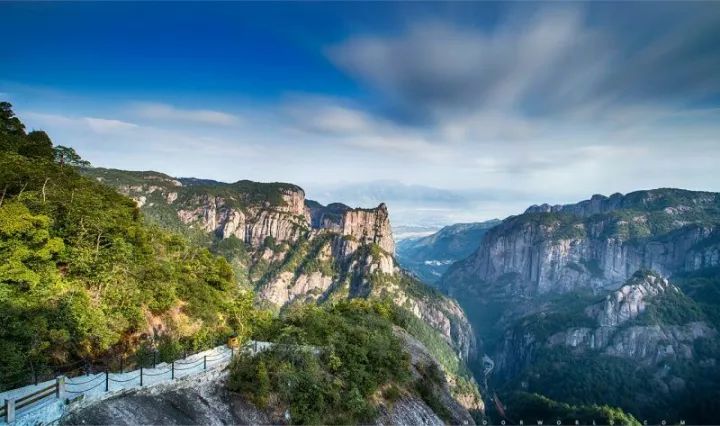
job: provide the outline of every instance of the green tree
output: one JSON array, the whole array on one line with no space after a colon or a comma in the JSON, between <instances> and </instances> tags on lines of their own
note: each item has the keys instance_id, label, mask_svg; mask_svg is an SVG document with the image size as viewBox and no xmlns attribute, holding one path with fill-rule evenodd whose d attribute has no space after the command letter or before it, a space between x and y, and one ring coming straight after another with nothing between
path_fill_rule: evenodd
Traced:
<instances>
[{"instance_id":1,"label":"green tree","mask_svg":"<svg viewBox=\"0 0 720 426\"><path fill-rule=\"evenodd\" d=\"M4 259L0 267L0 284L10 285L23 289L29 289L43 283L55 281L59 278L55 265L55 261L64 248L63 240L50 236L50 221L48 217L40 215L33 215L23 204L12 202L0 207L0 258Z\"/></svg>"},{"instance_id":2,"label":"green tree","mask_svg":"<svg viewBox=\"0 0 720 426\"><path fill-rule=\"evenodd\" d=\"M30 158L41 158L51 160L54 158L54 151L51 139L49 137L46 132L39 130L34 130L25 137L25 143L19 147L18 152L20 154Z\"/></svg>"},{"instance_id":3,"label":"green tree","mask_svg":"<svg viewBox=\"0 0 720 426\"><path fill-rule=\"evenodd\" d=\"M8 102L0 102L0 134L6 135L25 136L25 126L15 114L12 109L12 105Z\"/></svg>"},{"instance_id":4,"label":"green tree","mask_svg":"<svg viewBox=\"0 0 720 426\"><path fill-rule=\"evenodd\" d=\"M54 155L55 161L61 165L61 166L66 164L72 166L86 167L90 166L90 162L87 161L81 158L73 148L60 145L54 148Z\"/></svg>"}]
</instances>

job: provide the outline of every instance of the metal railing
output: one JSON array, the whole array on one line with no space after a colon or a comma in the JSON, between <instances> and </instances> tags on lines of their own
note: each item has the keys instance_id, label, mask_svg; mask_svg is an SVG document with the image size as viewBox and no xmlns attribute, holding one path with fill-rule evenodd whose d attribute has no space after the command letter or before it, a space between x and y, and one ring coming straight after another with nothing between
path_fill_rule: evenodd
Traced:
<instances>
[{"instance_id":1,"label":"metal railing","mask_svg":"<svg viewBox=\"0 0 720 426\"><path fill-rule=\"evenodd\" d=\"M91 375L75 377L77 379L88 377L84 380L73 381L62 375L55 378L53 383L36 390L37 384L25 386L29 392L18 396L6 397L0 408L0 423L5 422L9 424L15 421L18 416L28 414L41 406L43 401L59 401L65 404L78 398L93 399L99 399L109 393L138 386L143 387L149 385L153 385L197 374L229 364L235 354L235 348L222 345L206 351L186 356L168 363L157 364L157 357L153 358L153 368L146 368L141 364L138 370L127 372L111 372L107 370ZM252 353L257 353L264 350L273 345L268 342L249 341L245 344L243 349ZM18 394L22 388L0 393L9 396Z\"/></svg>"}]
</instances>

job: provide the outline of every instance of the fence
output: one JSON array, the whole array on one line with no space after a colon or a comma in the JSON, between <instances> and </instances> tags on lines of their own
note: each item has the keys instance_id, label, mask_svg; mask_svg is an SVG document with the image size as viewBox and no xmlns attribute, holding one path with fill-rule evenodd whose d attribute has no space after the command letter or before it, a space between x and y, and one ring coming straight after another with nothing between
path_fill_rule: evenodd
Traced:
<instances>
[{"instance_id":1,"label":"fence","mask_svg":"<svg viewBox=\"0 0 720 426\"><path fill-rule=\"evenodd\" d=\"M57 420L64 413L66 403L79 399L88 400L98 400L122 390L148 386L190 376L228 365L235 353L233 348L224 345L168 363L157 364L154 360L152 368L146 368L141 365L139 369L127 372L112 373L108 371L76 377L69 379L62 375L52 380L0 393L0 401L5 401L0 409L0 423L13 423L42 424ZM242 349L254 354L273 346L270 342L250 341Z\"/></svg>"}]
</instances>

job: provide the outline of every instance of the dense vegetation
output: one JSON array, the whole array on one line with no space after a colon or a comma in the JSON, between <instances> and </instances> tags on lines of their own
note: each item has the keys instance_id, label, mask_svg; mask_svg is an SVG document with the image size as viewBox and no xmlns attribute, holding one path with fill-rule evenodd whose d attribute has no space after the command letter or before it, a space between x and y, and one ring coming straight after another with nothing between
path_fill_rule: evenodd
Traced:
<instances>
[{"instance_id":1,"label":"dense vegetation","mask_svg":"<svg viewBox=\"0 0 720 426\"><path fill-rule=\"evenodd\" d=\"M517 424L521 419L526 424L537 424L537 420L542 420L546 424L553 424L559 421L563 424L574 424L578 421L582 424L613 424L639 426L640 422L632 416L619 409L605 405L575 405L554 401L544 396L525 392L513 392L502 400L507 406L507 416L512 423ZM498 412L498 418L504 418Z\"/></svg>"},{"instance_id":2,"label":"dense vegetation","mask_svg":"<svg viewBox=\"0 0 720 426\"><path fill-rule=\"evenodd\" d=\"M245 180L232 183L226 183L206 179L184 178L177 180L167 175L152 171L130 171L100 168L94 168L81 171L85 174L94 178L100 178L106 184L117 188L129 186L136 186L153 185L170 189L177 193L177 203L181 205L191 203L194 198L201 197L221 197L229 207L241 209L245 209L249 206L267 204L273 206L284 206L283 193L290 191L303 191L298 186L286 183L262 183Z\"/></svg>"},{"instance_id":3,"label":"dense vegetation","mask_svg":"<svg viewBox=\"0 0 720 426\"><path fill-rule=\"evenodd\" d=\"M673 278L673 282L677 284L683 291L687 295L694 300L697 305L702 311L707 319L718 329L720 329L720 269L714 268L694 272L679 274Z\"/></svg>"},{"instance_id":4,"label":"dense vegetation","mask_svg":"<svg viewBox=\"0 0 720 426\"><path fill-rule=\"evenodd\" d=\"M27 133L7 103L1 103L0 112L0 259L0 352L0 386L7 388L23 383L36 374L46 373L68 364L104 362L110 364L144 346L161 347L168 358L182 350L192 350L214 344L232 334L247 335L252 314L252 294L237 289L231 266L224 258L215 256L206 249L191 245L185 238L145 224L133 201L100 184L77 173L72 166L85 164L71 148L55 147L44 132Z\"/></svg>"},{"instance_id":5,"label":"dense vegetation","mask_svg":"<svg viewBox=\"0 0 720 426\"><path fill-rule=\"evenodd\" d=\"M532 360L520 369L514 379L501 385L504 397L514 398L517 388L534 392L571 405L550 402L544 397L525 395L513 405L515 410L533 415L546 411L551 414L573 408L567 413L580 413L576 408L607 404L617 407L642 419L654 422L683 420L696 425L710 422L718 414L711 401L720 394L717 385L720 375L716 360L720 358L720 342L713 335L693 340L691 356L669 357L659 365L651 365L589 349L583 350L542 344L550 335L576 327L597 328L597 324L585 313L583 308L599 302L599 296L572 294L548 298L544 303L549 303L544 312L521 319L515 327L515 335L521 336L530 333L536 343L528 345L526 349ZM713 285L717 282L705 274L693 273L679 280L695 297L706 297L706 308L673 287L656 296L649 297L644 311L634 319L621 324L622 329L642 326L671 328L705 320L717 309L711 296L718 290ZM638 271L627 283L632 284L644 281L651 271Z\"/></svg>"},{"instance_id":6,"label":"dense vegetation","mask_svg":"<svg viewBox=\"0 0 720 426\"><path fill-rule=\"evenodd\" d=\"M324 306L306 305L292 308L257 330L258 338L277 342L276 346L254 357L242 355L232 364L229 388L244 394L262 408L272 402L274 407L287 407L293 423L308 424L347 424L371 422L376 415L375 398L397 398L411 379L409 357L393 330L394 306L390 303L370 302L357 299Z\"/></svg>"}]
</instances>

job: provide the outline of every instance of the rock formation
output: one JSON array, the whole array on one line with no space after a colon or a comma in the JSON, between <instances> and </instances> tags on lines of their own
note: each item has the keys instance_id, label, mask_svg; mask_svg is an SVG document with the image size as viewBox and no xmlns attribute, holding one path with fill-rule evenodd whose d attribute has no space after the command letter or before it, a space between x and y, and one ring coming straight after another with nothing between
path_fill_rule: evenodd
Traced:
<instances>
[{"instance_id":1,"label":"rock formation","mask_svg":"<svg viewBox=\"0 0 720 426\"><path fill-rule=\"evenodd\" d=\"M134 199L149 219L167 227L209 234L217 241L237 238L248 246L249 259L238 263L239 268L248 271L248 281L254 285L259 300L279 308L293 303L320 302L350 297L389 297L440 332L465 360L475 353L475 339L468 321L457 303L439 294L425 294L421 291L409 291L412 279L401 271L394 259L395 247L387 205L381 204L375 208L352 208L340 203L333 203L326 206L305 198L305 192L295 185L279 183L260 183L245 181L226 183L190 178L177 179L155 172L131 172L97 168L84 171L90 175ZM425 285L413 282L412 287Z\"/></svg>"},{"instance_id":2,"label":"rock formation","mask_svg":"<svg viewBox=\"0 0 720 426\"><path fill-rule=\"evenodd\" d=\"M660 189L607 197L597 196L577 204L562 206L532 206L522 215L511 217L487 233L479 249L468 258L452 266L442 279L441 286L453 292L453 287L502 281L508 294L534 295L555 292L566 292L582 288L595 290L616 288L638 270L647 269L656 271L667 277L679 272L720 266L720 209L720 195L713 193Z\"/></svg>"}]
</instances>

